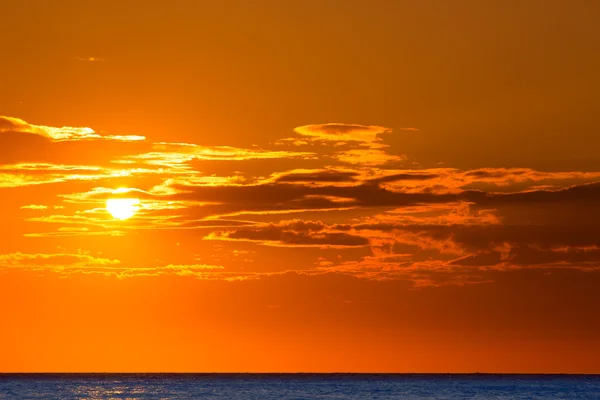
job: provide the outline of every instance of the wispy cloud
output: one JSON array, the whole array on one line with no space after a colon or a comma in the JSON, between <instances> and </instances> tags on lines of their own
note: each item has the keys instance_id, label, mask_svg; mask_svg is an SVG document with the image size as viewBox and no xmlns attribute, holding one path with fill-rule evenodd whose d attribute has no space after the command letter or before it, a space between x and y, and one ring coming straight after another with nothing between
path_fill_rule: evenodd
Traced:
<instances>
[{"instance_id":1,"label":"wispy cloud","mask_svg":"<svg viewBox=\"0 0 600 400\"><path fill-rule=\"evenodd\" d=\"M105 61L103 58L91 56L83 57L77 56L79 57L75 57L80 61L88 62L92 63L96 63Z\"/></svg>"},{"instance_id":2,"label":"wispy cloud","mask_svg":"<svg viewBox=\"0 0 600 400\"><path fill-rule=\"evenodd\" d=\"M138 141L145 140L145 137L137 135L102 135L87 127L71 127L65 126L60 128L47 126L30 124L21 119L12 117L0 116L0 133L9 132L17 132L28 133L42 136L56 142L65 141L88 140L104 140L127 141Z\"/></svg>"}]
</instances>

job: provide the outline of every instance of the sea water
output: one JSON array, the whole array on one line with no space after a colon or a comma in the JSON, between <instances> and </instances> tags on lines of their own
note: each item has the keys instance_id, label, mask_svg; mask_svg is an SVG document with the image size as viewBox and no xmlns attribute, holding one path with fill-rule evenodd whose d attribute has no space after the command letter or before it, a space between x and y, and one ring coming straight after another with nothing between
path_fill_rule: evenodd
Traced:
<instances>
[{"instance_id":1,"label":"sea water","mask_svg":"<svg viewBox=\"0 0 600 400\"><path fill-rule=\"evenodd\" d=\"M258 399L262 400L277 399L490 399L527 399L600 399L600 375L515 375L475 374L469 375L437 374L433 375L425 374L0 374L0 399Z\"/></svg>"}]
</instances>

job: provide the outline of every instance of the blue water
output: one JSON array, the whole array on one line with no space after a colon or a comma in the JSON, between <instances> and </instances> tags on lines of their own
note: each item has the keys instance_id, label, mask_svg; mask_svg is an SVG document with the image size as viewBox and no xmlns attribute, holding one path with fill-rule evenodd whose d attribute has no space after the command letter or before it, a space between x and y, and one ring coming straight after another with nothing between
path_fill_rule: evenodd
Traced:
<instances>
[{"instance_id":1,"label":"blue water","mask_svg":"<svg viewBox=\"0 0 600 400\"><path fill-rule=\"evenodd\" d=\"M0 374L0 399L214 399L390 399L566 399L600 399L600 375L443 375L345 374L83 374L42 374L24 375Z\"/></svg>"}]
</instances>

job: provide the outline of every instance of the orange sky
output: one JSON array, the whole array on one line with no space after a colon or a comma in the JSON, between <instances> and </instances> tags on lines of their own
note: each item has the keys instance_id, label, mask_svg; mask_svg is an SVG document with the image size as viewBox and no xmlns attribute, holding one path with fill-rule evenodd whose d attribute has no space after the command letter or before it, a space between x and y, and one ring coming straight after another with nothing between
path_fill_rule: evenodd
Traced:
<instances>
[{"instance_id":1,"label":"orange sky","mask_svg":"<svg viewBox=\"0 0 600 400\"><path fill-rule=\"evenodd\" d=\"M127 1L7 0L0 3L0 94L0 240L0 372L28 371L457 372L600 372L600 149L599 2L580 0L474 1L330 0ZM106 210L107 199L139 198L139 208L132 218L119 220Z\"/></svg>"}]
</instances>

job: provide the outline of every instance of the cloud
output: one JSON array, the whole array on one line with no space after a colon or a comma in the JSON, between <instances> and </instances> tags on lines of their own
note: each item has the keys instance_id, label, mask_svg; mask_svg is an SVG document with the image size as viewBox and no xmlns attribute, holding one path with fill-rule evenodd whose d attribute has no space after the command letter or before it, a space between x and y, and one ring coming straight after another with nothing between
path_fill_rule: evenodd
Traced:
<instances>
[{"instance_id":1,"label":"cloud","mask_svg":"<svg viewBox=\"0 0 600 400\"><path fill-rule=\"evenodd\" d=\"M430 170L420 171L410 170L407 170L397 173L388 174L378 178L369 179L369 183L376 184L386 183L390 182L406 181L422 181L437 178L439 178L438 170ZM406 184L405 182L402 184Z\"/></svg>"},{"instance_id":2,"label":"cloud","mask_svg":"<svg viewBox=\"0 0 600 400\"><path fill-rule=\"evenodd\" d=\"M236 183L194 184L171 181L157 189L144 191L136 190L135 197L160 204L170 203L179 204L183 207L200 207L199 213L206 218L228 215L238 215L246 213L261 213L265 214L306 211L335 210L354 208L364 209L388 207L392 209L413 209L418 205L471 204L478 214L478 218L496 222L498 218L491 210L522 204L530 196L549 197L549 204L564 202L565 193L580 192L582 185L568 189L551 191L544 190L510 194L498 193L490 193L474 190L459 190L453 193L440 193L423 191L397 192L381 186L388 184L384 178L361 182L348 186L339 186L335 181L332 186L326 182L319 185L302 184L298 179L312 179L307 175L290 174L291 180L299 183L288 183L286 178L274 177L275 183L253 184ZM89 192L64 195L69 201L101 202L116 195L111 189L97 188ZM349 180L351 175L317 174L317 179ZM388 216L400 218L397 222L405 223L410 219L416 220L423 217L409 216L405 213ZM584 196L580 196L579 201L590 203L590 198L596 198L600 193L593 197L592 189L587 189ZM462 217L454 212L451 216L457 223ZM430 178L422 174L419 178ZM415 179L408 182L423 180ZM553 195L558 197L552 200Z\"/></svg>"},{"instance_id":3,"label":"cloud","mask_svg":"<svg viewBox=\"0 0 600 400\"><path fill-rule=\"evenodd\" d=\"M342 232L326 231L328 227L320 221L286 220L276 224L272 223L267 225L236 229L231 231L211 233L203 239L210 240L248 241L255 242L265 245L287 246L294 247L304 247L337 248L366 246L370 243L367 238Z\"/></svg>"},{"instance_id":4,"label":"cloud","mask_svg":"<svg viewBox=\"0 0 600 400\"><path fill-rule=\"evenodd\" d=\"M77 57L78 60L86 62L94 63L106 61L102 58L90 56L88 57Z\"/></svg>"},{"instance_id":5,"label":"cloud","mask_svg":"<svg viewBox=\"0 0 600 400\"><path fill-rule=\"evenodd\" d=\"M21 119L12 117L0 116L0 133L13 132L29 133L41 136L55 142L85 140L98 140L133 141L144 141L145 137L137 135L101 135L97 133L92 129L87 127L71 127L65 126L60 128L47 126L30 124Z\"/></svg>"},{"instance_id":6,"label":"cloud","mask_svg":"<svg viewBox=\"0 0 600 400\"><path fill-rule=\"evenodd\" d=\"M228 280L232 278L240 279L240 276L229 273L222 273L223 267L218 265L196 264L182 264L151 267L142 267L136 268L123 266L119 260L96 257L81 251L77 253L62 253L48 254L38 253L34 254L20 253L0 254L0 270L19 270L31 272L48 272L63 275L80 274L98 274L123 278L127 277L171 275L186 276L208 279L223 279ZM242 274L241 276L246 276L249 274Z\"/></svg>"},{"instance_id":7,"label":"cloud","mask_svg":"<svg viewBox=\"0 0 600 400\"><path fill-rule=\"evenodd\" d=\"M105 258L100 258L92 256L88 254L81 253L71 254L60 253L54 254L26 254L18 252L7 254L0 254L0 268L6 269L11 268L17 268L36 271L48 269L51 270L62 270L71 268L108 267L120 264L120 260L113 260Z\"/></svg>"},{"instance_id":8,"label":"cloud","mask_svg":"<svg viewBox=\"0 0 600 400\"><path fill-rule=\"evenodd\" d=\"M246 149L227 146L214 146L210 147L181 143L169 143L161 142L152 145L153 151L145 153L127 156L114 160L115 163L128 164L133 164L137 163L151 165L175 168L186 165L193 161L203 160L218 161L241 161L259 159L302 158L314 158L316 154L309 152L274 151L255 149Z\"/></svg>"},{"instance_id":9,"label":"cloud","mask_svg":"<svg viewBox=\"0 0 600 400\"><path fill-rule=\"evenodd\" d=\"M355 149L353 150L349 150L337 153L333 157L341 162L365 166L377 166L395 162L399 162L405 160L405 156L392 155L382 150L376 149Z\"/></svg>"},{"instance_id":10,"label":"cloud","mask_svg":"<svg viewBox=\"0 0 600 400\"><path fill-rule=\"evenodd\" d=\"M133 135L100 135L90 128L82 128L66 127L60 128L32 125L18 118L0 117L0 165L10 165L27 163L50 164L66 164L108 167L108 163L112 158L139 153L150 146L141 136Z\"/></svg>"},{"instance_id":11,"label":"cloud","mask_svg":"<svg viewBox=\"0 0 600 400\"><path fill-rule=\"evenodd\" d=\"M478 252L493 249L498 246L507 244L513 247L521 247L528 246L543 249L582 247L588 247L597 245L599 240L598 236L595 232L599 225L579 226L572 226L550 223L542 225L507 225L503 224L483 225L452 225L442 226L436 225L406 226L398 229L408 232L417 233L435 240L450 240L468 252Z\"/></svg>"},{"instance_id":12,"label":"cloud","mask_svg":"<svg viewBox=\"0 0 600 400\"><path fill-rule=\"evenodd\" d=\"M568 202L574 201L579 202L595 202L600 199L600 182L591 182L593 183L574 185L553 190L547 189L526 191L501 194L490 194L482 196L476 196L479 203L484 204L538 204L545 203Z\"/></svg>"},{"instance_id":13,"label":"cloud","mask_svg":"<svg viewBox=\"0 0 600 400\"><path fill-rule=\"evenodd\" d=\"M357 178L361 173L354 171L344 171L329 169L319 169L317 170L295 170L277 174L273 177L273 181L279 183L332 183L353 182L357 182Z\"/></svg>"},{"instance_id":14,"label":"cloud","mask_svg":"<svg viewBox=\"0 0 600 400\"><path fill-rule=\"evenodd\" d=\"M460 266L468 266L492 269L497 270L505 270L527 268L561 268L589 270L600 269L600 249L596 245L587 247L565 247L545 249L533 246L509 246L506 251L485 251L481 253L473 254L454 260L449 264Z\"/></svg>"},{"instance_id":15,"label":"cloud","mask_svg":"<svg viewBox=\"0 0 600 400\"><path fill-rule=\"evenodd\" d=\"M315 269L325 273L346 275L362 279L377 281L403 280L411 283L413 287L427 287L460 286L489 283L490 279L485 277L483 272L473 273L465 273L462 268L455 268L442 261L430 260L418 262L411 260L410 255L399 255L395 256L368 256L356 261L347 261L339 263L328 263L319 266Z\"/></svg>"},{"instance_id":16,"label":"cloud","mask_svg":"<svg viewBox=\"0 0 600 400\"><path fill-rule=\"evenodd\" d=\"M260 258L283 247L314 253L314 259L329 251L339 252L340 258L328 257L315 264L309 262L306 274L336 273L368 279L407 279L422 285L483 283L482 271L533 268L593 269L600 265L597 249L600 245L600 171L542 171L526 168L480 168L469 170L450 168L411 168L400 165L406 157L386 143L393 130L379 126L347 124L304 125L295 129L296 137L279 140L276 148L256 145L248 148L187 143L153 142L131 135L104 135L89 128L36 126L17 118L1 117L0 122L0 187L16 212L14 217L24 219L19 234L59 243L62 237L127 236L150 234L162 239L172 236L191 238L190 230L198 230L194 235L245 251L259 245L255 270L239 273L226 266L181 263L179 255L159 265L136 268L87 254L8 255L2 268L11 268L109 274L122 277L170 275L193 276L203 279L254 279L265 276L258 268ZM105 200L116 197L133 197L140 200L140 211L127 221L115 221L105 209Z\"/></svg>"},{"instance_id":17,"label":"cloud","mask_svg":"<svg viewBox=\"0 0 600 400\"><path fill-rule=\"evenodd\" d=\"M280 272L259 272L225 271L223 266L206 264L170 264L161 266L145 267L132 267L122 265L120 261L105 258L95 257L81 251L73 254L65 253L48 254L38 253L34 254L20 253L0 254L0 270L27 273L46 273L66 277L77 275L94 275L111 276L121 279L147 277L174 276L206 280L213 280L234 282L258 279L264 277L289 274L294 272L285 270ZM312 272L297 272L307 275ZM313 274L323 274L319 270Z\"/></svg>"},{"instance_id":18,"label":"cloud","mask_svg":"<svg viewBox=\"0 0 600 400\"><path fill-rule=\"evenodd\" d=\"M237 203L242 209L244 205L264 205L265 209L284 209L287 204L289 209L295 208L294 204L301 205L307 196L330 196L340 198L354 199L354 205L365 207L410 205L420 203L432 203L454 201L460 199L460 195L452 194L412 193L398 193L387 190L376 185L360 184L353 186L323 186L313 187L300 184L270 184L213 186L181 184L175 183L171 186L175 193L169 197L174 199L196 201L204 201L224 203L233 206ZM243 198L243 203L239 202Z\"/></svg>"},{"instance_id":19,"label":"cloud","mask_svg":"<svg viewBox=\"0 0 600 400\"><path fill-rule=\"evenodd\" d=\"M353 124L331 123L326 124L306 125L295 128L294 132L306 137L316 140L321 140L337 142L344 141L373 142L379 140L379 135L392 131L388 128L377 126L369 126Z\"/></svg>"},{"instance_id":20,"label":"cloud","mask_svg":"<svg viewBox=\"0 0 600 400\"><path fill-rule=\"evenodd\" d=\"M39 205L31 204L33 205L28 205L22 206L19 208L24 209L40 210L44 210L48 209L48 206L44 205Z\"/></svg>"},{"instance_id":21,"label":"cloud","mask_svg":"<svg viewBox=\"0 0 600 400\"><path fill-rule=\"evenodd\" d=\"M328 123L330 124L309 125L297 127L294 131L308 140L321 142L325 142L340 150L334 152L330 157L342 163L370 167L401 162L407 158L403 155L390 154L386 149L390 147L382 142L382 134L391 133L392 129L379 126L368 126L352 124Z\"/></svg>"},{"instance_id":22,"label":"cloud","mask_svg":"<svg viewBox=\"0 0 600 400\"><path fill-rule=\"evenodd\" d=\"M263 245L289 247L307 247L330 248L334 248L357 247L369 245L368 239L358 236L338 232L330 233L321 233L317 234L313 233L288 231L271 228L260 230L238 230L230 232L215 232L205 237L205 240L213 240L246 241L259 243Z\"/></svg>"},{"instance_id":23,"label":"cloud","mask_svg":"<svg viewBox=\"0 0 600 400\"><path fill-rule=\"evenodd\" d=\"M69 165L60 165L44 163L21 163L9 165L0 166L0 187L11 188L34 185L66 182L79 180L86 181L95 180L126 176L128 172L120 170L112 170L91 166Z\"/></svg>"}]
</instances>

